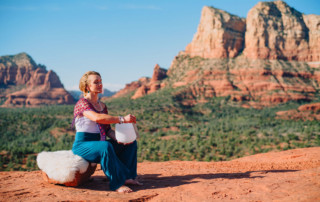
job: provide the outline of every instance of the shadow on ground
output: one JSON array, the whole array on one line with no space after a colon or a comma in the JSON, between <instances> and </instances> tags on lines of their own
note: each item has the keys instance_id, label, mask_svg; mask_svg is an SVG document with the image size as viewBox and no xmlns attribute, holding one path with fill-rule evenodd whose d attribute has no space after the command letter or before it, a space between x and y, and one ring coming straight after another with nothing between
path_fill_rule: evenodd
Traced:
<instances>
[{"instance_id":1,"label":"shadow on ground","mask_svg":"<svg viewBox=\"0 0 320 202\"><path fill-rule=\"evenodd\" d=\"M155 189L171 187L176 187L182 185L196 183L200 180L218 179L220 178L233 180L231 179L237 179L246 178L250 179L259 178L263 178L265 174L272 172L272 173L295 172L299 170L262 170L260 171L249 171L241 173L221 173L195 174L176 176L161 176L161 174L150 174L140 175L139 180L145 185L141 186L134 186L132 187L134 191L141 190ZM93 176L90 181L76 188L83 189L87 189L99 191L104 191L109 190L109 182L106 176ZM252 176L252 172L253 173L262 175L258 175Z\"/></svg>"}]
</instances>

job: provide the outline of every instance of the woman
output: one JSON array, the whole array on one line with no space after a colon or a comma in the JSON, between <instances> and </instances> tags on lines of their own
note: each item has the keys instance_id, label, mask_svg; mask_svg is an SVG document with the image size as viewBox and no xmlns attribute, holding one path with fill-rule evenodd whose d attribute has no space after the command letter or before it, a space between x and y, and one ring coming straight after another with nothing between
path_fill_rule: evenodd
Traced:
<instances>
[{"instance_id":1,"label":"woman","mask_svg":"<svg viewBox=\"0 0 320 202\"><path fill-rule=\"evenodd\" d=\"M106 105L98 100L98 94L102 92L103 87L101 77L98 72L90 71L85 73L80 80L79 87L84 94L84 98L80 99L75 106L74 111L74 117L73 124L75 124L76 130L76 135L72 150L74 154L78 155L90 162L100 163L103 171L110 181L110 189L113 190L124 193L133 192L130 188L124 185L143 185L136 179L137 173L137 144L135 140L132 144L125 145L117 143L114 130L111 129L110 124L121 123L136 123L136 117L130 114L124 117L119 116L119 117L108 115L108 111ZM106 136L109 136L108 140L106 140Z\"/></svg>"}]
</instances>

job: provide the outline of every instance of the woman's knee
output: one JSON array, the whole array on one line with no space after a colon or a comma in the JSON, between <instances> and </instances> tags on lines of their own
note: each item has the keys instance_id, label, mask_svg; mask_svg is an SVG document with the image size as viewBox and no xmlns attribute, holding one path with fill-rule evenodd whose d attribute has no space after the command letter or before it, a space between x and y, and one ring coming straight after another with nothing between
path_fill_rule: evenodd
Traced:
<instances>
[{"instance_id":1,"label":"woman's knee","mask_svg":"<svg viewBox=\"0 0 320 202\"><path fill-rule=\"evenodd\" d=\"M114 150L113 146L110 142L106 141L105 141L101 142L100 148L101 146L101 151L106 152L114 152Z\"/></svg>"}]
</instances>

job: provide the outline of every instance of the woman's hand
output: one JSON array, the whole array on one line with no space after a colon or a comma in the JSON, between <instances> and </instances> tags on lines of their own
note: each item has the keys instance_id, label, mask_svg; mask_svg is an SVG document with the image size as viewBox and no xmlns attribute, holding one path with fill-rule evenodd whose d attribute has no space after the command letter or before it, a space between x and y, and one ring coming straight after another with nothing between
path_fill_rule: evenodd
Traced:
<instances>
[{"instance_id":1,"label":"woman's hand","mask_svg":"<svg viewBox=\"0 0 320 202\"><path fill-rule=\"evenodd\" d=\"M134 115L128 114L130 115L126 115L124 118L124 123L136 123L136 117Z\"/></svg>"}]
</instances>

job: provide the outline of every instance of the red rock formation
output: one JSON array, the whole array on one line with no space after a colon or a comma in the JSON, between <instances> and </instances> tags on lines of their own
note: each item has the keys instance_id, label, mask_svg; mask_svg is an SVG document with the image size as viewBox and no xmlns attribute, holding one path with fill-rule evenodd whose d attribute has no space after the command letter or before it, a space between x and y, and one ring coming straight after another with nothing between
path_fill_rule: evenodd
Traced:
<instances>
[{"instance_id":1,"label":"red rock formation","mask_svg":"<svg viewBox=\"0 0 320 202\"><path fill-rule=\"evenodd\" d=\"M193 61L200 58L191 58L185 55L181 55L176 58L177 62L173 62L173 66L170 67L170 72L169 81L171 78L179 78L177 79L172 79L172 87L186 86L181 91L176 94L178 100L189 100L186 103L197 103L189 101L192 100L197 100L205 98L230 96L231 101L246 102L245 106L251 106L257 108L284 103L293 100L312 100L317 92L320 84L315 75L320 72L320 70L311 69L306 63L298 62L285 62L274 60L270 61L262 60L254 60L242 58L224 60L220 59L203 59L202 62ZM199 62L202 66L198 67ZM194 68L190 70L190 66Z\"/></svg>"},{"instance_id":2,"label":"red rock formation","mask_svg":"<svg viewBox=\"0 0 320 202\"><path fill-rule=\"evenodd\" d=\"M34 72L37 67L37 66L30 56L24 53L22 53L17 55L11 56L4 56L0 57L0 85L22 85L27 83L30 78L32 73Z\"/></svg>"},{"instance_id":3,"label":"red rock formation","mask_svg":"<svg viewBox=\"0 0 320 202\"><path fill-rule=\"evenodd\" d=\"M143 85L137 89L135 93L131 98L134 99L138 99L136 98L142 97L148 94L148 92L150 89L147 85Z\"/></svg>"},{"instance_id":4,"label":"red rock formation","mask_svg":"<svg viewBox=\"0 0 320 202\"><path fill-rule=\"evenodd\" d=\"M126 86L115 94L115 95L112 96L112 98L115 98L127 95L128 94L135 91L142 86L143 86L148 83L150 82L150 78L144 77L143 77L138 80L139 81L134 81L129 84L126 84Z\"/></svg>"},{"instance_id":5,"label":"red rock formation","mask_svg":"<svg viewBox=\"0 0 320 202\"><path fill-rule=\"evenodd\" d=\"M309 121L316 120L320 120L320 103L313 103L309 104L305 104L298 107L298 109L296 109L285 111L280 111L275 114L277 114L277 118L284 119L289 120L287 119L292 119L296 120L300 119L305 120L311 120Z\"/></svg>"},{"instance_id":6,"label":"red rock formation","mask_svg":"<svg viewBox=\"0 0 320 202\"><path fill-rule=\"evenodd\" d=\"M320 17L319 15L310 14L312 15L303 15L303 18L306 25L309 30L309 35L308 33L309 39L309 50L307 58L306 56L306 61L320 61ZM318 62L317 67L320 67L320 65Z\"/></svg>"},{"instance_id":7,"label":"red rock formation","mask_svg":"<svg viewBox=\"0 0 320 202\"><path fill-rule=\"evenodd\" d=\"M143 85L139 88L137 90L133 96L130 98L135 99L142 97L146 95L154 92L165 86L160 82L167 77L167 70L162 68L157 64L156 64L154 68L153 75L151 81Z\"/></svg>"},{"instance_id":8,"label":"red rock formation","mask_svg":"<svg viewBox=\"0 0 320 202\"><path fill-rule=\"evenodd\" d=\"M260 2L249 11L246 22L245 46L244 53L248 58L277 59L309 61L319 61L319 52L309 56L310 50L309 51L310 45L317 49L312 51L319 49L320 44L309 44L309 39L313 38L312 33L307 26L301 13L290 7L285 2L279 1L274 1L272 2ZM310 22L308 26L313 26Z\"/></svg>"},{"instance_id":9,"label":"red rock formation","mask_svg":"<svg viewBox=\"0 0 320 202\"><path fill-rule=\"evenodd\" d=\"M302 105L297 109L300 111L312 111L314 113L319 113L320 111L320 103L311 103L313 104L308 104Z\"/></svg>"},{"instance_id":10,"label":"red rock formation","mask_svg":"<svg viewBox=\"0 0 320 202\"><path fill-rule=\"evenodd\" d=\"M234 59L205 59L197 57L192 58L185 54L181 54L175 58L169 70L167 79L156 82L148 81L132 89L132 91L136 90L131 99L139 98L160 89L165 85L168 87L185 87L178 91L175 95L180 102L185 105L193 105L199 102L203 102L207 99L214 97L230 97L230 100L241 102L243 107L250 107L259 108L276 105L280 103L284 103L292 100L296 101L300 100L309 101L315 98L315 94L318 92L320 84L320 70L311 68L306 63L294 61L288 62L273 60L254 60L241 57Z\"/></svg>"},{"instance_id":11,"label":"red rock formation","mask_svg":"<svg viewBox=\"0 0 320 202\"><path fill-rule=\"evenodd\" d=\"M1 94L1 97L5 97L6 99L4 106L10 107L19 106L36 106L46 104L72 104L75 102L72 96L66 91L61 83L59 78L56 73L51 70L47 71L44 66L38 65L33 61L31 57L24 53L12 56L6 56L0 57L0 84L1 84L7 87L7 91ZM21 90L10 92L13 86L18 86Z\"/></svg>"},{"instance_id":12,"label":"red rock formation","mask_svg":"<svg viewBox=\"0 0 320 202\"><path fill-rule=\"evenodd\" d=\"M162 80L166 77L167 77L167 70L162 68L157 64L156 64L154 68L153 75L151 80L152 82L156 82Z\"/></svg>"},{"instance_id":13,"label":"red rock formation","mask_svg":"<svg viewBox=\"0 0 320 202\"><path fill-rule=\"evenodd\" d=\"M185 52L191 56L198 56L206 58L216 58L235 57L242 51L244 43L245 24L245 20L221 10L214 8L205 6L202 10L201 18L197 33L195 35L192 41L186 48Z\"/></svg>"},{"instance_id":14,"label":"red rock formation","mask_svg":"<svg viewBox=\"0 0 320 202\"><path fill-rule=\"evenodd\" d=\"M154 68L152 79L144 77L138 80L126 85L126 87L111 97L115 98L121 96L128 95L127 94L135 91L134 95L130 98L135 99L142 97L146 95L154 92L165 86L161 82L162 80L167 77L166 70L162 68L157 64L156 64Z\"/></svg>"},{"instance_id":15,"label":"red rock formation","mask_svg":"<svg viewBox=\"0 0 320 202\"><path fill-rule=\"evenodd\" d=\"M224 49L221 47L228 47L230 41L237 41L231 37L227 40L222 39L223 34L231 30L227 22L239 20L233 16L217 9L207 7L203 7L200 23L196 34L192 41L187 47L185 52L181 52L173 61L168 74L173 87L187 86L175 95L185 103L197 103L192 101L217 96L230 96L231 100L245 102L242 106L259 108L293 100L312 100L319 89L320 83L320 72L317 68L317 62L307 63L311 66L304 63L288 62L273 60L255 60L259 59L278 59L308 61L319 61L320 47L319 26L320 16L312 15L303 15L282 1L261 2L251 9L246 20L245 41L244 46L235 49L236 54L230 55L227 51L233 48ZM239 37L242 29L232 24L233 29L238 31L231 32L235 38ZM235 57L243 50L244 56L239 56L235 59L223 59ZM242 26L242 22L237 23Z\"/></svg>"}]
</instances>

